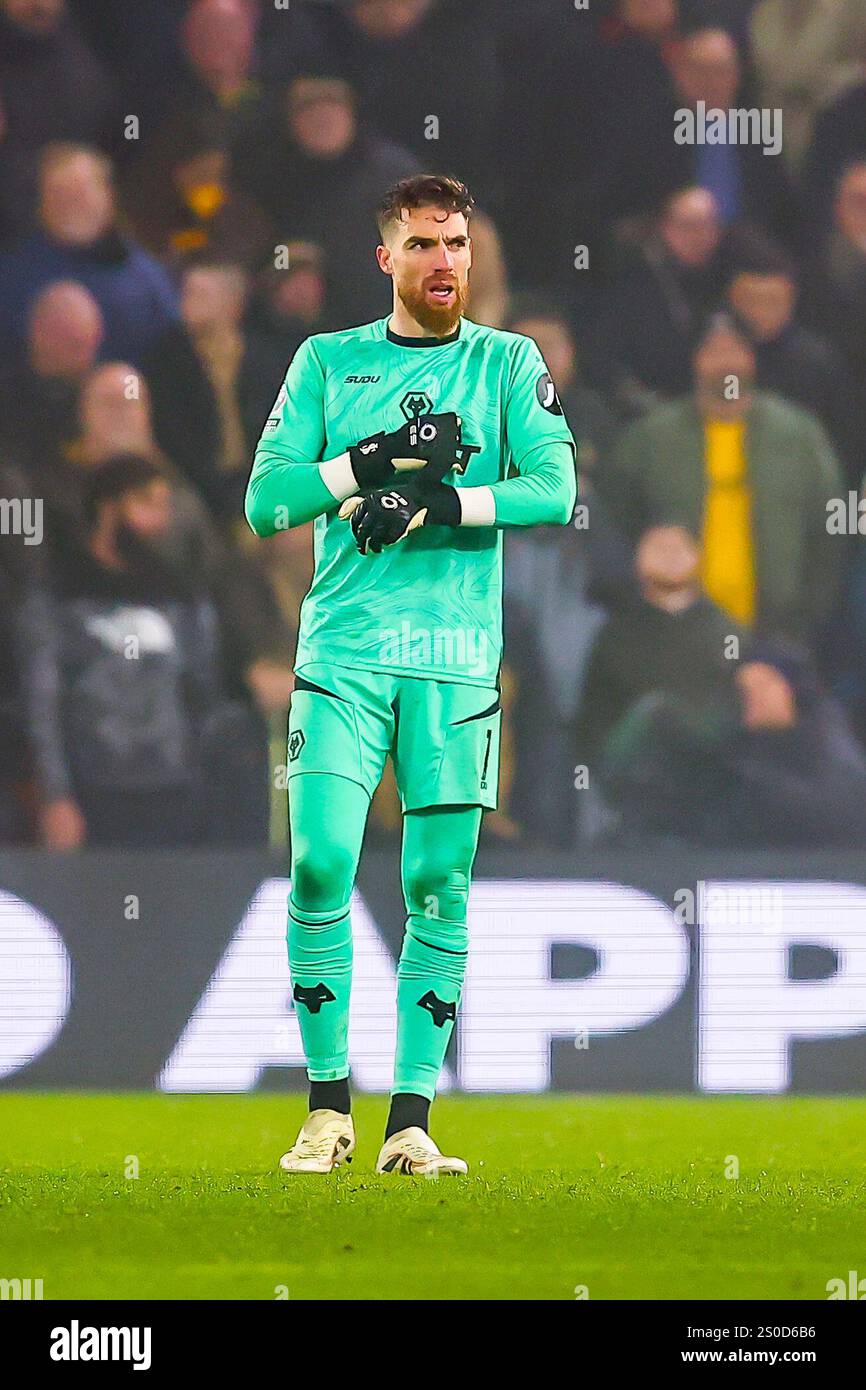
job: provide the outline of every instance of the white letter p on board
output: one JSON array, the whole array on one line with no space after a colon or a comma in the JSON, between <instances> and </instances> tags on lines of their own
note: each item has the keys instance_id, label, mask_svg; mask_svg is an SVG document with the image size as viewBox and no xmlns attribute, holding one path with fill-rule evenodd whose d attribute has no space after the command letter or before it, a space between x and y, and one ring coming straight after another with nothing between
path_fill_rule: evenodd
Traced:
<instances>
[{"instance_id":1,"label":"white letter p on board","mask_svg":"<svg viewBox=\"0 0 866 1390\"><path fill-rule=\"evenodd\" d=\"M591 1047L593 1037L636 1029L659 1016L677 1000L688 974L688 939L667 906L637 889L608 882L492 880L474 883L469 904L470 949L460 1028L460 1083L470 1091L539 1091L550 1085L550 1040L586 1033ZM584 980L551 979L550 947L566 943L594 948L600 960L596 970Z\"/></svg>"},{"instance_id":2,"label":"white letter p on board","mask_svg":"<svg viewBox=\"0 0 866 1390\"><path fill-rule=\"evenodd\" d=\"M848 883L734 882L704 884L703 903L699 906L700 948L699 1085L706 1091L782 1092L790 1084L790 1046L793 1039L840 1037L866 1029L866 888ZM828 979L791 980L788 963L790 947L799 944L825 947L836 953L838 967ZM742 911L750 900L756 910Z\"/></svg>"}]
</instances>

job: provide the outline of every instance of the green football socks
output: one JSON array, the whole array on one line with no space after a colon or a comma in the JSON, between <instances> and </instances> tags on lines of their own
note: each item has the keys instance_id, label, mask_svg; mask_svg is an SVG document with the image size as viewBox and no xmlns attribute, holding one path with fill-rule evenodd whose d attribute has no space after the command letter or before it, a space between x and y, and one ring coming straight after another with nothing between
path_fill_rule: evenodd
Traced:
<instances>
[{"instance_id":1,"label":"green football socks","mask_svg":"<svg viewBox=\"0 0 866 1390\"><path fill-rule=\"evenodd\" d=\"M293 998L308 1064L308 1077L313 1082L335 1081L348 1076L348 1026L353 953L349 904L370 800L362 787L344 777L310 774L291 779L290 814L292 849L292 883L288 922L288 948Z\"/></svg>"},{"instance_id":2,"label":"green football socks","mask_svg":"<svg viewBox=\"0 0 866 1390\"><path fill-rule=\"evenodd\" d=\"M288 948L294 999L311 1083L334 1082L349 1076L348 1031L352 965L352 939L349 906L369 804L366 790L350 780L328 774L294 776L291 783L292 889L289 905ZM468 956L467 901L482 814L480 806L432 807L405 813L401 869L407 921L397 972L397 1034L393 1094L414 1095L432 1100L456 1019Z\"/></svg>"},{"instance_id":3,"label":"green football socks","mask_svg":"<svg viewBox=\"0 0 866 1390\"><path fill-rule=\"evenodd\" d=\"M436 807L405 814L402 862L403 889L407 913L406 929L398 969L397 1005L398 1019L393 1093L413 1093L432 1100L456 1019L468 955L467 901L482 812L480 807Z\"/></svg>"}]
</instances>

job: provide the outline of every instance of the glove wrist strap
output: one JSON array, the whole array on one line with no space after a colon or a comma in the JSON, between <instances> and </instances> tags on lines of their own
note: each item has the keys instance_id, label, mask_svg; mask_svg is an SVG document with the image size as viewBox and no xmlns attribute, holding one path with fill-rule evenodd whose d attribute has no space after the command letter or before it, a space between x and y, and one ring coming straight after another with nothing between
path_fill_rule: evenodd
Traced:
<instances>
[{"instance_id":1,"label":"glove wrist strap","mask_svg":"<svg viewBox=\"0 0 866 1390\"><path fill-rule=\"evenodd\" d=\"M461 522L461 510L459 497L456 489L448 484L440 484L429 496L424 499L427 503L427 514L426 523L457 528Z\"/></svg>"}]
</instances>

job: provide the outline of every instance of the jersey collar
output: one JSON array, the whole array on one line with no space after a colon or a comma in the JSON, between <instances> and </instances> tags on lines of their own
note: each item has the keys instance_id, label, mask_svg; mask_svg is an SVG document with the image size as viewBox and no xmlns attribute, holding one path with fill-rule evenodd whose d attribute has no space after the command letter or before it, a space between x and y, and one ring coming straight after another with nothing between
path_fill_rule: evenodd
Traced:
<instances>
[{"instance_id":1,"label":"jersey collar","mask_svg":"<svg viewBox=\"0 0 866 1390\"><path fill-rule=\"evenodd\" d=\"M436 347L457 341L460 336L462 320L460 320L454 332L444 338L412 337L407 337L399 335L393 332L390 325L386 325L386 336L388 341L401 347L422 348Z\"/></svg>"}]
</instances>

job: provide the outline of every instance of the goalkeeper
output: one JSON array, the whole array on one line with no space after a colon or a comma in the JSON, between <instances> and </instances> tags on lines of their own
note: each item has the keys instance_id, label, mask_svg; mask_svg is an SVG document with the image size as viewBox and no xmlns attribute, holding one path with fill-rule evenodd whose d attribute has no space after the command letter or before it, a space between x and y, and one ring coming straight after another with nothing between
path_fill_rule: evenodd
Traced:
<instances>
[{"instance_id":1,"label":"goalkeeper","mask_svg":"<svg viewBox=\"0 0 866 1390\"><path fill-rule=\"evenodd\" d=\"M287 1172L328 1172L351 1157L355 1142L349 1088L349 1008L353 954L349 907L369 804L390 752L404 813L401 870L407 920L397 975L397 1031L393 1091L377 1171L422 1174L468 1171L464 1160L442 1154L428 1132L429 1111L459 1005L468 952L467 900L482 811L496 806L500 712L498 686L502 641L502 530L570 521L575 499L575 446L536 344L527 338L474 324L463 316L471 261L471 196L463 184L449 177L422 175L397 183L380 203L378 264L393 283L393 312L383 321L306 339L292 360L255 455L245 503L248 523L259 537L315 520L315 574L301 613L287 752L292 858L287 944L293 990L310 1080L310 1113L281 1166Z\"/></svg>"}]
</instances>

